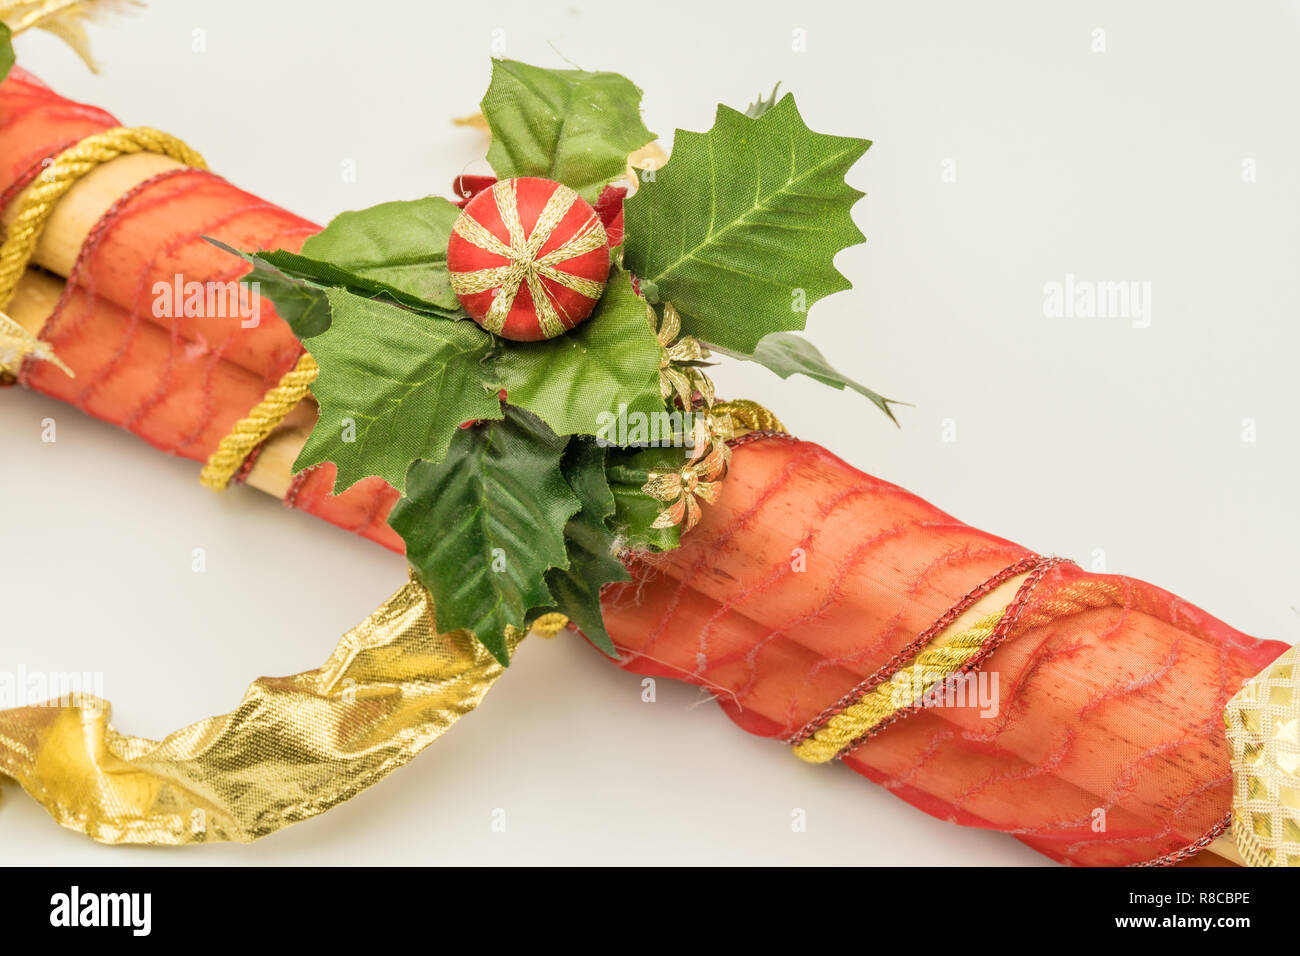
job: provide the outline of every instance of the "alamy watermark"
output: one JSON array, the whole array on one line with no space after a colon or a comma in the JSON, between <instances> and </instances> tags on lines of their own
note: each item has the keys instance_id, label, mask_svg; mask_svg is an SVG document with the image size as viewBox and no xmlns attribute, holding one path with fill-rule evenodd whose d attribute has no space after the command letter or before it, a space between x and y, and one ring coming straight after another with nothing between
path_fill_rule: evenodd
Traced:
<instances>
[{"instance_id":1,"label":"alamy watermark","mask_svg":"<svg viewBox=\"0 0 1300 956\"><path fill-rule=\"evenodd\" d=\"M185 281L181 274L176 274L171 281L158 281L152 286L154 316L158 318L238 318L243 329L257 328L260 323L260 282L245 283L235 280L226 282L214 281Z\"/></svg>"},{"instance_id":2,"label":"alamy watermark","mask_svg":"<svg viewBox=\"0 0 1300 956\"><path fill-rule=\"evenodd\" d=\"M1073 273L1067 273L1063 281L1049 281L1043 285L1043 315L1049 318L1082 319L1128 319L1133 328L1145 329L1151 325L1152 283L1148 281L1124 280L1079 280Z\"/></svg>"},{"instance_id":3,"label":"alamy watermark","mask_svg":"<svg viewBox=\"0 0 1300 956\"><path fill-rule=\"evenodd\" d=\"M982 671L948 675L927 669L922 665L913 665L912 668L897 672L891 680L890 695L892 704L896 707L918 706L925 708L952 707L979 707L979 717L992 718L999 714L999 674L995 671ZM917 687L927 688L918 697L914 691Z\"/></svg>"},{"instance_id":4,"label":"alamy watermark","mask_svg":"<svg viewBox=\"0 0 1300 956\"><path fill-rule=\"evenodd\" d=\"M629 412L627 404L621 403L616 412L602 411L597 416L596 442L603 447L669 447L698 448L701 432L708 431L708 419L704 414L691 411Z\"/></svg>"},{"instance_id":5,"label":"alamy watermark","mask_svg":"<svg viewBox=\"0 0 1300 956\"><path fill-rule=\"evenodd\" d=\"M85 892L77 885L72 885L67 893L55 893L50 900L49 925L58 928L127 928L137 937L149 936L151 932L152 893L147 892Z\"/></svg>"},{"instance_id":6,"label":"alamy watermark","mask_svg":"<svg viewBox=\"0 0 1300 956\"><path fill-rule=\"evenodd\" d=\"M22 665L15 671L0 671L0 709L30 706L80 706L93 713L98 711L103 695L103 674L96 672L60 672L31 670Z\"/></svg>"}]
</instances>

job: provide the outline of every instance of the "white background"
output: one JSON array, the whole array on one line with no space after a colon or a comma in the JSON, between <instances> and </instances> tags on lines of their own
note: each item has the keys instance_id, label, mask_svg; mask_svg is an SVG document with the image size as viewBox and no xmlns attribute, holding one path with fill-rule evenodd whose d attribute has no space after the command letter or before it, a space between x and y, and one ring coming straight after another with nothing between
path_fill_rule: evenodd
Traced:
<instances>
[{"instance_id":1,"label":"white background","mask_svg":"<svg viewBox=\"0 0 1300 956\"><path fill-rule=\"evenodd\" d=\"M717 101L741 107L781 79L812 128L876 141L850 179L869 193L854 212L869 241L836 260L856 287L812 308L808 331L848 374L911 403L899 431L858 397L744 368L719 375L723 393L763 399L797 432L971 522L1035 548L1158 582L1250 633L1294 642L1299 632L1296 370L1300 200L1300 19L1292 4L1262 2L736 3L359 3L192 1L154 6L93 32L104 73L95 78L49 37L20 38L19 61L63 93L182 136L233 182L322 223L339 210L446 191L457 172L487 172L479 136L448 121L473 111L487 83L494 35L513 59L624 72L644 88L646 121L668 144L673 128L707 129ZM58 827L11 783L0 798L0 860L27 863L486 863L490 862L1032 864L1042 859L1010 838L937 822L842 768L804 766L779 744L745 735L694 690L660 680L656 704L641 703L640 682L573 638L528 642L484 705L407 768L345 805L249 847L111 850ZM317 667L338 638L405 579L402 559L246 489L217 497L198 486L197 468L43 397L12 389L0 394L3 667L102 672L120 730L155 737L234 705L250 679ZM1150 328L1121 319L1047 319L1043 287L1066 276L1152 283ZM57 418L58 443L40 442L41 419ZM207 549L208 573L191 573L193 548ZM791 832L792 809L807 810L807 833ZM507 832L490 831L494 809L507 811ZM339 170L351 158L360 178L345 184ZM1254 160L1257 182L1243 182L1243 161Z\"/></svg>"}]
</instances>

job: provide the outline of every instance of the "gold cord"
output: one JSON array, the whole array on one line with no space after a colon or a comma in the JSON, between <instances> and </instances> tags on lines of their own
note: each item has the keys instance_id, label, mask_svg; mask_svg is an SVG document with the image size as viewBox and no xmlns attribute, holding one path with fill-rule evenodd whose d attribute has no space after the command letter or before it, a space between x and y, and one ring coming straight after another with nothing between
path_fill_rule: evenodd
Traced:
<instances>
[{"instance_id":1,"label":"gold cord","mask_svg":"<svg viewBox=\"0 0 1300 956\"><path fill-rule=\"evenodd\" d=\"M811 736L793 747L795 755L810 763L824 763L833 760L882 723L914 705L930 689L944 682L975 656L994 632L1005 613L1003 609L982 618L968 630L962 632L941 646L932 646L920 652L909 665L899 670L892 678L877 685L848 707L831 717Z\"/></svg>"},{"instance_id":2,"label":"gold cord","mask_svg":"<svg viewBox=\"0 0 1300 956\"><path fill-rule=\"evenodd\" d=\"M8 305L39 241L43 229L56 205L79 180L99 166L123 155L144 152L166 155L186 165L200 169L207 168L202 156L176 137L148 127L119 127L91 135L60 153L23 193L17 203L17 212L0 247L0 309Z\"/></svg>"},{"instance_id":3,"label":"gold cord","mask_svg":"<svg viewBox=\"0 0 1300 956\"><path fill-rule=\"evenodd\" d=\"M252 451L266 439L307 395L319 372L319 368L310 353L303 353L295 367L285 374L276 386L269 390L261 402L251 410L247 416L235 424L208 459L200 475L200 483L215 491L224 490Z\"/></svg>"}]
</instances>

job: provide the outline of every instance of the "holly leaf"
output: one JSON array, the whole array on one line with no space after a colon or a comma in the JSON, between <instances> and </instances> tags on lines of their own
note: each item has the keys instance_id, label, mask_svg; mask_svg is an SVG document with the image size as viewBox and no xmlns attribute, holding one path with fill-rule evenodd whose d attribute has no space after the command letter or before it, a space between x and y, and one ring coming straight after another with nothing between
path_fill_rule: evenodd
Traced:
<instances>
[{"instance_id":1,"label":"holly leaf","mask_svg":"<svg viewBox=\"0 0 1300 956\"><path fill-rule=\"evenodd\" d=\"M616 269L592 315L574 329L554 339L533 343L512 343L497 359L495 368L511 404L526 408L543 418L559 434L596 434L602 423L619 414L640 413L651 415L665 410L659 387L660 347L647 319L645 302L635 293L628 274Z\"/></svg>"},{"instance_id":2,"label":"holly leaf","mask_svg":"<svg viewBox=\"0 0 1300 956\"><path fill-rule=\"evenodd\" d=\"M328 461L337 465L336 493L369 476L379 476L402 492L410 463L418 458L440 463L461 424L470 420L502 418L497 386L491 380L486 361L494 346L492 337L470 321L449 321L430 317L339 289L328 289L327 293L332 319L329 329L305 342L321 370L312 388L320 408L320 416L294 466L296 472Z\"/></svg>"},{"instance_id":3,"label":"holly leaf","mask_svg":"<svg viewBox=\"0 0 1300 956\"><path fill-rule=\"evenodd\" d=\"M898 425L891 406L906 404L897 400L887 398L835 370L816 346L798 334L787 332L778 332L765 336L751 355L717 347L717 351L735 358L760 364L786 380L795 374L800 374L840 390L847 388L854 390L868 399Z\"/></svg>"},{"instance_id":4,"label":"holly leaf","mask_svg":"<svg viewBox=\"0 0 1300 956\"><path fill-rule=\"evenodd\" d=\"M615 513L615 500L605 472L606 450L593 441L578 439L570 442L562 464L562 472L581 504L581 510L567 522L564 531L567 546L568 568L551 568L546 575L547 585L558 606L600 650L613 657L618 655L605 627L600 601L601 590L606 583L632 580L627 570L615 553L616 538L606 522Z\"/></svg>"},{"instance_id":5,"label":"holly leaf","mask_svg":"<svg viewBox=\"0 0 1300 956\"><path fill-rule=\"evenodd\" d=\"M417 200L387 202L365 209L340 213L322 231L306 240L301 250L303 256L319 262L326 262L355 276L377 282L387 288L447 311L459 311L459 301L451 288L447 266L447 248L452 228L461 210L447 200L437 196Z\"/></svg>"},{"instance_id":6,"label":"holly leaf","mask_svg":"<svg viewBox=\"0 0 1300 956\"><path fill-rule=\"evenodd\" d=\"M453 319L466 317L461 307L448 308L420 297L373 277L350 271L332 262L319 260L283 249L258 252L256 258L276 268L289 277L305 280L319 286L342 289L364 297L384 299L436 317Z\"/></svg>"},{"instance_id":7,"label":"holly leaf","mask_svg":"<svg viewBox=\"0 0 1300 956\"><path fill-rule=\"evenodd\" d=\"M653 528L653 523L666 505L646 494L642 489L652 472L678 471L688 461L689 448L660 446L637 448L609 448L606 472L615 503L615 510L610 522L615 533L628 547L664 551L676 548L680 542L681 527Z\"/></svg>"},{"instance_id":8,"label":"holly leaf","mask_svg":"<svg viewBox=\"0 0 1300 956\"><path fill-rule=\"evenodd\" d=\"M213 237L203 236L207 242L254 265L254 269L240 280L251 285L257 281L261 287L257 290L272 299L280 313L280 298L284 300L291 316L302 316L306 311L309 321L298 328L289 316L283 315L300 339L319 334L329 328L328 310L319 313L319 300L327 288L343 289L366 298L379 298L398 303L408 308L441 318L458 319L467 317L458 304L453 310L428 301L378 279L352 272L333 263L281 249L247 253Z\"/></svg>"},{"instance_id":9,"label":"holly leaf","mask_svg":"<svg viewBox=\"0 0 1300 956\"><path fill-rule=\"evenodd\" d=\"M0 83L4 80L16 62L15 54L11 42L11 29L5 24L0 21Z\"/></svg>"},{"instance_id":10,"label":"holly leaf","mask_svg":"<svg viewBox=\"0 0 1300 956\"><path fill-rule=\"evenodd\" d=\"M602 187L625 173L628 155L656 138L645 126L640 115L641 90L618 73L545 69L510 60L494 59L491 83L480 105L492 135L487 159L498 177L536 176L562 182L594 204Z\"/></svg>"},{"instance_id":11,"label":"holly leaf","mask_svg":"<svg viewBox=\"0 0 1300 956\"><path fill-rule=\"evenodd\" d=\"M406 496L393 508L388 522L406 541L408 559L432 594L439 631L470 629L504 666L509 663L506 627L525 628L530 609L554 604L544 580L549 569L569 566L563 528L582 505L560 470L566 443L529 412L507 407L504 419L457 431L442 462L414 461L406 482Z\"/></svg>"},{"instance_id":12,"label":"holly leaf","mask_svg":"<svg viewBox=\"0 0 1300 956\"><path fill-rule=\"evenodd\" d=\"M325 289L315 284L288 274L258 255L245 253L213 238L205 237L209 243L249 262L253 268L240 279L258 294L271 300L278 315L285 321L300 340L316 336L328 330L330 323L330 308Z\"/></svg>"},{"instance_id":13,"label":"holly leaf","mask_svg":"<svg viewBox=\"0 0 1300 956\"><path fill-rule=\"evenodd\" d=\"M843 176L871 144L867 140L814 133L803 123L790 94L755 118L721 105L713 127L706 133L677 130L671 160L625 203L624 267L653 284L660 299L671 302L682 316L684 332L709 343L751 354L765 335L773 332L804 329L806 308L827 295L851 286L832 264L836 252L865 239L851 219L851 207L864 193L847 185Z\"/></svg>"}]
</instances>

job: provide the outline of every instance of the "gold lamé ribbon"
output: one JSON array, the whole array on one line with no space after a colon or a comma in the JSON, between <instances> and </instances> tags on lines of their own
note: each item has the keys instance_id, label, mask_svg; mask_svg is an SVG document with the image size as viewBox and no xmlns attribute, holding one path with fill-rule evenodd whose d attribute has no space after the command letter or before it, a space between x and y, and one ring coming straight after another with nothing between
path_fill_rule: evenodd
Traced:
<instances>
[{"instance_id":1,"label":"gold lam\u00e9 ribbon","mask_svg":"<svg viewBox=\"0 0 1300 956\"><path fill-rule=\"evenodd\" d=\"M504 669L469 632L437 633L430 594L414 577L342 639L322 667L290 676L255 680L235 710L180 729L160 742L121 734L110 723L110 704L97 698L0 710L0 772L13 778L62 825L108 844L176 845L228 841L247 842L324 811L353 796L407 762L477 706ZM512 653L524 635L515 630L506 636ZM534 631L553 631L553 621L541 621Z\"/></svg>"},{"instance_id":2,"label":"gold lam\u00e9 ribbon","mask_svg":"<svg viewBox=\"0 0 1300 956\"><path fill-rule=\"evenodd\" d=\"M183 728L160 742L121 734L110 724L111 706L96 697L0 711L0 773L13 778L61 824L104 843L166 845L252 840L332 808L402 766L477 706L504 669L470 632L437 633L430 593L413 577L342 641L321 668L287 677L255 680L234 711ZM721 405L739 433L779 430L779 421L758 403L742 401ZM568 624L564 614L547 614L535 621L531 633L551 638ZM506 636L511 655L524 635L510 628Z\"/></svg>"},{"instance_id":3,"label":"gold lam\u00e9 ribbon","mask_svg":"<svg viewBox=\"0 0 1300 956\"><path fill-rule=\"evenodd\" d=\"M97 72L98 68L92 55L85 25L109 12L121 12L138 0L116 3L111 0L0 0L0 20L9 26L13 34L17 35L33 28L49 32L68 44L91 70Z\"/></svg>"},{"instance_id":4,"label":"gold lam\u00e9 ribbon","mask_svg":"<svg viewBox=\"0 0 1300 956\"><path fill-rule=\"evenodd\" d=\"M1300 866L1300 660L1293 646L1251 680L1230 700L1223 713L1227 736L1231 748L1234 784L1232 833L1241 856L1251 866Z\"/></svg>"}]
</instances>

